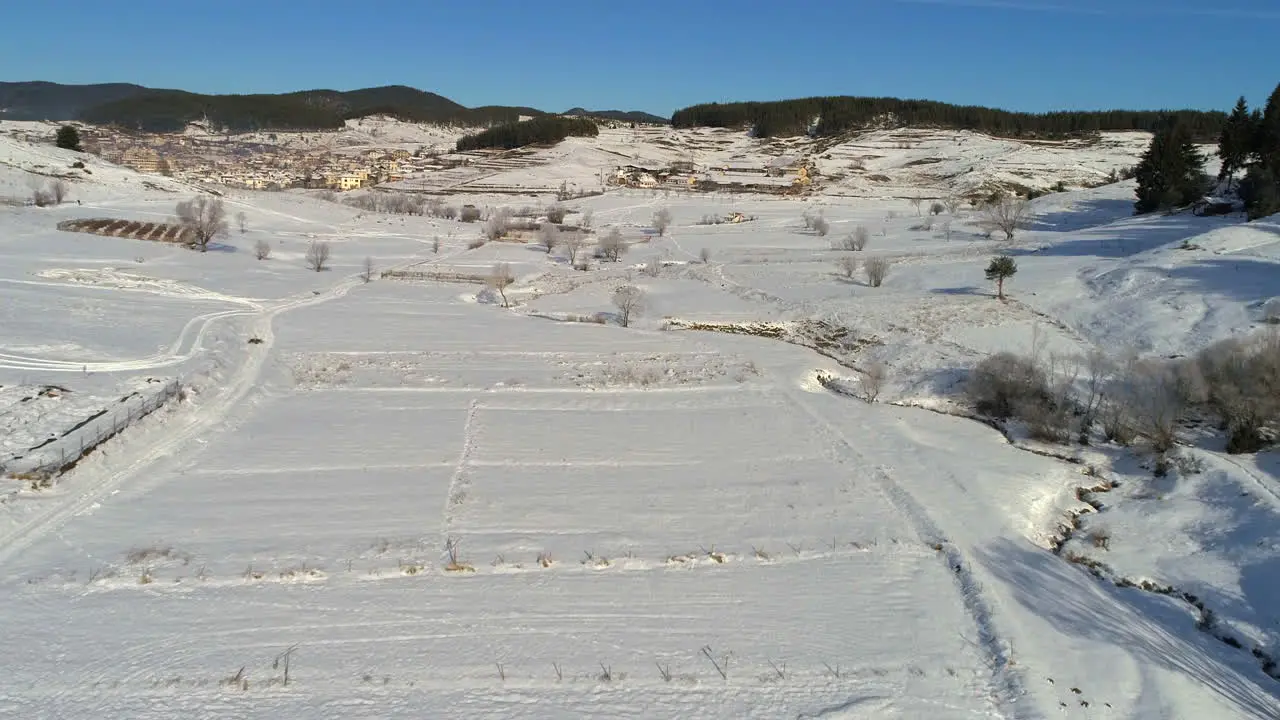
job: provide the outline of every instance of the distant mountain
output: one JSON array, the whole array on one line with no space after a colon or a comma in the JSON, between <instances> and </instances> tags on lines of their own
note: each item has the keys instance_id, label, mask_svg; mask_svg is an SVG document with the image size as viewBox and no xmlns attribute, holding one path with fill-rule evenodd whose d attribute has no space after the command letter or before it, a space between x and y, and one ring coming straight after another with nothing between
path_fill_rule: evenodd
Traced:
<instances>
[{"instance_id":1,"label":"distant mountain","mask_svg":"<svg viewBox=\"0 0 1280 720\"><path fill-rule=\"evenodd\" d=\"M641 111L595 110L587 110L580 107L576 107L561 114L575 116L585 116L619 121L652 124L669 124L669 119Z\"/></svg>"},{"instance_id":2,"label":"distant mountain","mask_svg":"<svg viewBox=\"0 0 1280 720\"><path fill-rule=\"evenodd\" d=\"M0 83L0 119L43 120L78 120L90 123L159 132L180 131L190 122L200 120L229 131L278 130L316 130L341 128L347 119L382 114L410 121L483 127L515 121L521 116L539 116L547 114L534 108L495 106L468 108L442 96L404 86L389 86L346 91L321 89L279 94L210 95L124 84L94 85L62 85L44 82Z\"/></svg>"},{"instance_id":3,"label":"distant mountain","mask_svg":"<svg viewBox=\"0 0 1280 720\"><path fill-rule=\"evenodd\" d=\"M0 120L69 120L77 118L85 109L101 104L120 100L149 91L144 86L122 83L79 85L66 85L41 81L27 82L0 82Z\"/></svg>"}]
</instances>

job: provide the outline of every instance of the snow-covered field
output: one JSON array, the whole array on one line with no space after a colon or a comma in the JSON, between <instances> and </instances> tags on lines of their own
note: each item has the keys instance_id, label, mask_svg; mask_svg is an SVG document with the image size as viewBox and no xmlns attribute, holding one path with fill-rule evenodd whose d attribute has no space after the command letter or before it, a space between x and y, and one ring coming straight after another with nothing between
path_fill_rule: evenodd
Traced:
<instances>
[{"instance_id":1,"label":"snow-covered field","mask_svg":"<svg viewBox=\"0 0 1280 720\"><path fill-rule=\"evenodd\" d=\"M982 423L934 411L958 407L957 386L977 360L998 350L1180 355L1264 327L1262 304L1280 292L1280 223L1188 215L1131 218L1131 182L1040 198L1032 226L1009 247L982 237L967 209L926 229L904 196L977 186L973 178L912 179L923 168L973 163L984 178L1052 162L1103 174L1141 147L1122 138L1034 155L1005 141L971 136L937 164L863 160L901 188L793 198L612 192L567 205L592 210L597 230L618 226L630 247L623 260L578 271L528 240L467 249L477 225L368 213L296 193L229 193L228 208L248 218L203 254L166 244L56 231L58 221L91 216L163 221L194 190L88 159L91 175L75 176L68 205L0 208L0 464L141 388L178 381L182 391L41 487L24 478L0 481L0 715L19 717L337 717L1272 718L1280 716L1280 686L1262 662L1280 651L1280 466L1273 452L1235 456L1189 447L1204 469L1155 480L1139 450L1019 445ZM563 156L492 182L544 187L597 173L601 153L684 160L691 152L637 136L569 141L548 152ZM0 137L0 195L24 193L32 173L62 174L73 155ZM893 262L881 288L838 276L831 242L861 225L872 231L867 255ZM367 256L378 270L486 274L495 263L511 264L510 309L479 285L359 277ZM997 250L1015 255L1019 268L1000 304L982 269ZM1204 620L1183 598L1133 587L1144 582L1195 594L1238 649L1197 628ZM707 131L725 157L765 164L774 157L746 138ZM612 293L629 282L648 300L629 328L618 326ZM878 403L849 398L874 360L890 368ZM331 269L311 273L302 260L313 240L332 244ZM458 201L494 207L547 201L470 194ZM825 238L803 229L801 213L821 211L833 229ZM660 206L675 218L666 237L649 227ZM697 224L734 210L754 219L740 224ZM1102 562L1119 585L1066 558ZM1079 528L1056 553L1064 522L1080 512ZM270 259L254 259L258 241L270 243Z\"/></svg>"}]
</instances>

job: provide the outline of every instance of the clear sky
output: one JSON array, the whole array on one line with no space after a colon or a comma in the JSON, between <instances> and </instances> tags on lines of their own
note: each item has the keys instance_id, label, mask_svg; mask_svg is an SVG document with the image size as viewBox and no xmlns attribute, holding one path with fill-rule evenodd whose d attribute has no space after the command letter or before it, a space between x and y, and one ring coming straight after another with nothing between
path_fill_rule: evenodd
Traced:
<instances>
[{"instance_id":1,"label":"clear sky","mask_svg":"<svg viewBox=\"0 0 1280 720\"><path fill-rule=\"evenodd\" d=\"M1241 93L1260 105L1280 80L1280 0L588 0L64 0L8 3L3 13L4 38L0 45L0 80L47 80L66 83L126 82L212 93L276 92L318 88L345 89L400 83L439 93L467 105L506 104L560 112L576 105L596 109L639 109L662 114L693 103L845 94L908 97L1027 110L1184 107L1226 110Z\"/></svg>"}]
</instances>

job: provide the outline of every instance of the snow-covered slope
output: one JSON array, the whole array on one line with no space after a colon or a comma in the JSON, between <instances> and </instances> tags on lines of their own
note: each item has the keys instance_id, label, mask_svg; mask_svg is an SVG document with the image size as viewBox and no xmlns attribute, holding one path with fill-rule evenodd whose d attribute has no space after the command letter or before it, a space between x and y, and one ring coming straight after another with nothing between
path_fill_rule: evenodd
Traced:
<instances>
[{"instance_id":1,"label":"snow-covered slope","mask_svg":"<svg viewBox=\"0 0 1280 720\"><path fill-rule=\"evenodd\" d=\"M1264 328L1260 305L1280 291L1277 222L1189 216L1130 217L1132 186L1124 183L1039 198L1032 226L1009 245L984 238L970 209L926 223L902 196L936 191L910 162L949 145L939 137L912 148L883 147L876 168L910 191L809 197L665 195L623 189L565 204L624 234L629 252L584 271L524 240L471 247L477 224L370 213L296 193L230 192L227 209L247 216L205 254L166 244L57 231L58 221L91 216L163 221L194 190L93 161L60 207L0 207L0 454L11 476L0 481L0 616L6 619L0 714L35 717L417 717L1268 718L1280 715L1280 685L1265 665L1278 646L1274 562L1280 506L1275 452L1227 457L1206 429L1182 469L1157 480L1134 448L1030 445L948 411L968 367L994 350L1188 354L1215 340ZM603 162L750 160L790 151L717 130L627 143L629 129L566 142L491 182L545 186L597 173ZM965 138L975 177L1105 171L1130 145L1032 151ZM75 155L0 138L0 181L21 194L39 173L68 170ZM19 463L92 441L114 426L121 431L47 483ZM835 259L850 254L893 262L882 286L840 276ZM1020 268L998 303L982 271L994 252L1012 253ZM863 403L857 370L878 359L890 369L878 402ZM488 276L503 263L517 280L500 295L478 284L440 282L440 275ZM647 301L625 329L611 298L624 283L642 288ZM174 380L182 390L145 417L114 404L131 393L153 399ZM864 252L833 251L830 244L861 225L872 234ZM331 267L315 273L303 261L312 243L329 243ZM832 228L825 238L804 229L800 215L821 212ZM664 237L649 226L662 206L674 217ZM490 207L541 202L495 195L477 200ZM750 220L736 224L700 224L736 210ZM1214 612L1212 624L1182 593Z\"/></svg>"}]
</instances>

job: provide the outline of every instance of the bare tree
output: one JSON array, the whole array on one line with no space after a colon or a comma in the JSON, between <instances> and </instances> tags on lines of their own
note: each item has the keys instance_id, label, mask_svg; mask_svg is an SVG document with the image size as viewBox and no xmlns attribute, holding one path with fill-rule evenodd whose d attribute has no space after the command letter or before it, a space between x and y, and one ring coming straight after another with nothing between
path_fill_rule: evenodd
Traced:
<instances>
[{"instance_id":1,"label":"bare tree","mask_svg":"<svg viewBox=\"0 0 1280 720\"><path fill-rule=\"evenodd\" d=\"M859 225L855 229L853 239L853 250L858 251L865 250L869 242L870 236L869 230L864 226Z\"/></svg>"},{"instance_id":2,"label":"bare tree","mask_svg":"<svg viewBox=\"0 0 1280 720\"><path fill-rule=\"evenodd\" d=\"M549 221L542 224L539 231L539 242L545 248L548 255L561 243L561 234L557 225Z\"/></svg>"},{"instance_id":3,"label":"bare tree","mask_svg":"<svg viewBox=\"0 0 1280 720\"><path fill-rule=\"evenodd\" d=\"M619 320L622 327L628 327L632 317L640 315L644 311L645 298L644 292L636 286L624 285L616 289L612 298L614 306L620 311Z\"/></svg>"},{"instance_id":4,"label":"bare tree","mask_svg":"<svg viewBox=\"0 0 1280 720\"><path fill-rule=\"evenodd\" d=\"M506 235L510 225L511 211L506 207L497 209L493 212L485 223L484 234L490 241L495 241Z\"/></svg>"},{"instance_id":5,"label":"bare tree","mask_svg":"<svg viewBox=\"0 0 1280 720\"><path fill-rule=\"evenodd\" d=\"M882 390L888 374L888 368L882 361L872 361L864 370L861 384L863 392L863 399L869 403L874 403Z\"/></svg>"},{"instance_id":6,"label":"bare tree","mask_svg":"<svg viewBox=\"0 0 1280 720\"><path fill-rule=\"evenodd\" d=\"M812 224L813 229L818 236L825 237L829 232L830 226L827 220L823 216L819 216L813 219Z\"/></svg>"},{"instance_id":7,"label":"bare tree","mask_svg":"<svg viewBox=\"0 0 1280 720\"><path fill-rule=\"evenodd\" d=\"M50 182L48 188L48 193L54 204L59 206L65 199L69 192L69 185L65 180L59 179L55 179Z\"/></svg>"},{"instance_id":8,"label":"bare tree","mask_svg":"<svg viewBox=\"0 0 1280 720\"><path fill-rule=\"evenodd\" d=\"M949 214L953 216L956 215L963 205L963 199L956 195L952 194L949 194L943 198L943 203Z\"/></svg>"},{"instance_id":9,"label":"bare tree","mask_svg":"<svg viewBox=\"0 0 1280 720\"><path fill-rule=\"evenodd\" d=\"M652 256L646 263L644 270L645 275L652 277L657 277L661 274L661 270L663 266L661 259L656 256Z\"/></svg>"},{"instance_id":10,"label":"bare tree","mask_svg":"<svg viewBox=\"0 0 1280 720\"><path fill-rule=\"evenodd\" d=\"M433 254L438 254L440 249L440 239L438 235L433 237L431 246Z\"/></svg>"},{"instance_id":11,"label":"bare tree","mask_svg":"<svg viewBox=\"0 0 1280 720\"><path fill-rule=\"evenodd\" d=\"M839 274L847 279L852 279L858 268L857 256L845 255L840 257L835 261L835 265Z\"/></svg>"},{"instance_id":12,"label":"bare tree","mask_svg":"<svg viewBox=\"0 0 1280 720\"><path fill-rule=\"evenodd\" d=\"M189 200L178 202L176 209L179 224L188 232L194 246L205 252L211 241L228 230L225 209L222 199L205 195L200 195Z\"/></svg>"},{"instance_id":13,"label":"bare tree","mask_svg":"<svg viewBox=\"0 0 1280 720\"><path fill-rule=\"evenodd\" d=\"M375 267L372 257L367 256L364 260L362 271L360 275L364 283L370 283L375 274Z\"/></svg>"},{"instance_id":14,"label":"bare tree","mask_svg":"<svg viewBox=\"0 0 1280 720\"><path fill-rule=\"evenodd\" d=\"M670 225L672 220L672 216L668 208L663 207L654 213L652 221L653 226L660 236L663 236Z\"/></svg>"},{"instance_id":15,"label":"bare tree","mask_svg":"<svg viewBox=\"0 0 1280 720\"><path fill-rule=\"evenodd\" d=\"M864 268L869 285L873 287L880 287L890 267L890 262L887 258L881 257L871 257L866 260Z\"/></svg>"},{"instance_id":16,"label":"bare tree","mask_svg":"<svg viewBox=\"0 0 1280 720\"><path fill-rule=\"evenodd\" d=\"M255 245L255 257L259 260L264 260L269 258L271 253L271 247L268 241L264 239L259 239Z\"/></svg>"},{"instance_id":17,"label":"bare tree","mask_svg":"<svg viewBox=\"0 0 1280 720\"><path fill-rule=\"evenodd\" d=\"M613 227L609 232L602 236L599 242L599 248L601 255L605 258L615 262L619 261L622 255L626 253L627 249L627 245L623 239L620 229Z\"/></svg>"},{"instance_id":18,"label":"bare tree","mask_svg":"<svg viewBox=\"0 0 1280 720\"><path fill-rule=\"evenodd\" d=\"M592 208L585 208L581 214L580 226L584 229L591 228L594 214Z\"/></svg>"},{"instance_id":19,"label":"bare tree","mask_svg":"<svg viewBox=\"0 0 1280 720\"><path fill-rule=\"evenodd\" d=\"M502 300L502 304L503 308L510 307L505 293L505 288L509 286L515 281L509 264L505 263L497 263L493 267L487 280L487 285L491 288L498 291Z\"/></svg>"},{"instance_id":20,"label":"bare tree","mask_svg":"<svg viewBox=\"0 0 1280 720\"><path fill-rule=\"evenodd\" d=\"M310 244L305 254L305 262L307 267L316 272L320 272L327 269L330 253L330 244L326 241L319 241L313 240Z\"/></svg>"},{"instance_id":21,"label":"bare tree","mask_svg":"<svg viewBox=\"0 0 1280 720\"><path fill-rule=\"evenodd\" d=\"M990 234L996 231L1004 232L1006 240L1012 240L1017 231L1025 227L1029 212L1029 204L1027 200L1016 196L1011 197L1007 196L988 203L982 207L982 217L979 225Z\"/></svg>"},{"instance_id":22,"label":"bare tree","mask_svg":"<svg viewBox=\"0 0 1280 720\"><path fill-rule=\"evenodd\" d=\"M561 236L560 246L562 247L567 260L569 261L570 266L576 266L578 255L585 243L584 236L579 232L568 232Z\"/></svg>"},{"instance_id":23,"label":"bare tree","mask_svg":"<svg viewBox=\"0 0 1280 720\"><path fill-rule=\"evenodd\" d=\"M918 216L922 215L921 208L923 204L924 200L922 197L917 196L909 199L910 203L917 212Z\"/></svg>"},{"instance_id":24,"label":"bare tree","mask_svg":"<svg viewBox=\"0 0 1280 720\"><path fill-rule=\"evenodd\" d=\"M235 217L240 234L244 235L247 231L247 214L243 211L238 211Z\"/></svg>"}]
</instances>

